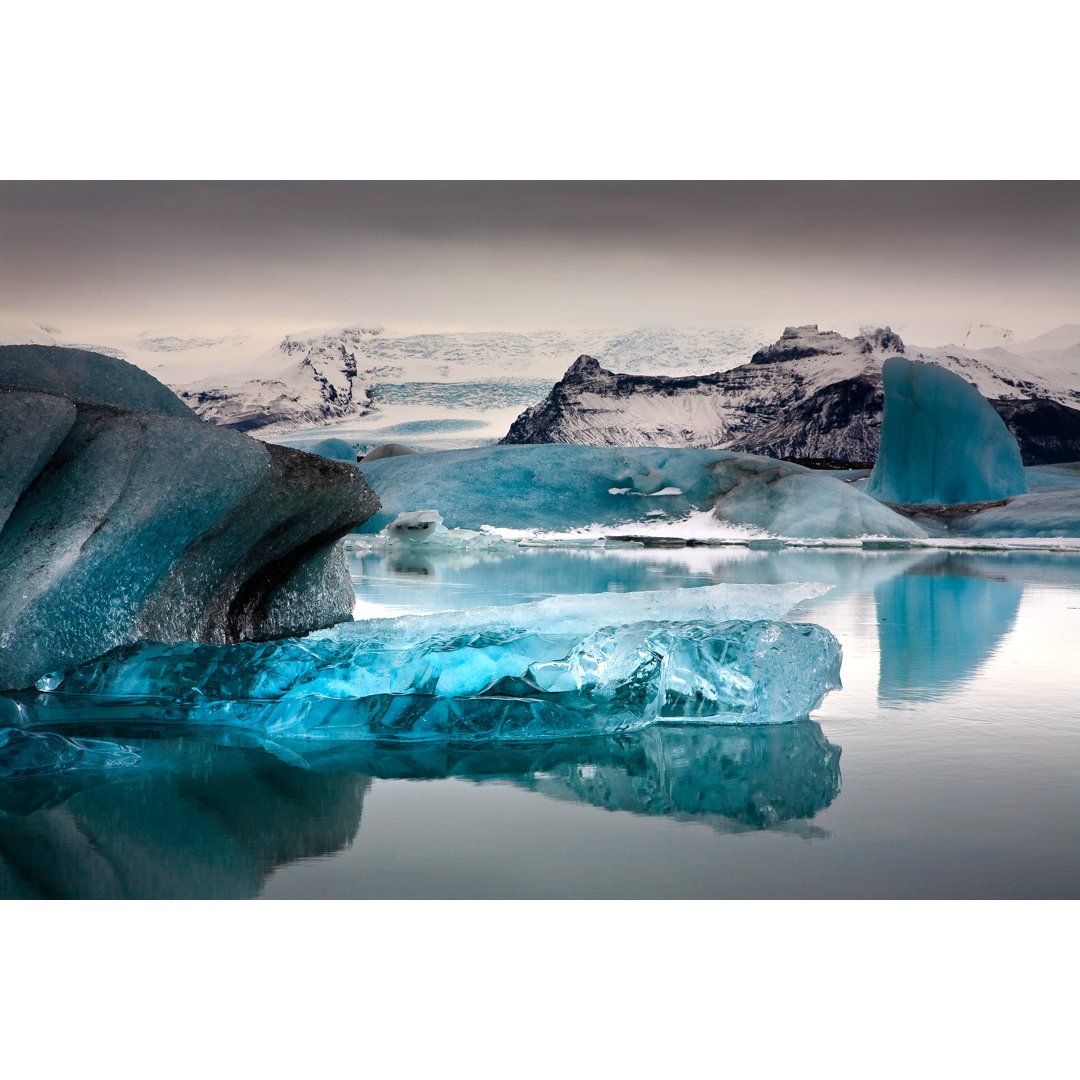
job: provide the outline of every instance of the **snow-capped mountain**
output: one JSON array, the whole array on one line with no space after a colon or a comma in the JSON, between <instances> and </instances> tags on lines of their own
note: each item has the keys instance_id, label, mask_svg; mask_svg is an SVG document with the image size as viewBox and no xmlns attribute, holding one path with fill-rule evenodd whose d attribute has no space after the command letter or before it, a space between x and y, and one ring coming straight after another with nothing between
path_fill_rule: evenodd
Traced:
<instances>
[{"instance_id":1,"label":"snow-capped mountain","mask_svg":"<svg viewBox=\"0 0 1080 1080\"><path fill-rule=\"evenodd\" d=\"M329 424L348 429L333 432L362 446L404 437L422 445L451 447L496 442L521 410L544 395L565 368L568 358L586 351L623 370L678 373L721 369L739 364L767 338L763 332L745 329L590 329L577 331L402 333L367 325L313 329L275 340L247 331L220 333L172 327L123 334L104 343L92 338L93 331L61 330L48 319L37 323L0 323L0 342L74 346L128 360L164 381L203 418L273 440Z\"/></svg>"},{"instance_id":2,"label":"snow-capped mountain","mask_svg":"<svg viewBox=\"0 0 1080 1080\"><path fill-rule=\"evenodd\" d=\"M285 431L331 423L371 412L371 388L376 374L369 369L359 370L364 358L362 346L366 337L378 334L379 330L354 328L332 334L288 336L274 348L257 359L257 368L271 373L265 376L237 375L230 377L210 377L186 386L174 387L185 402L202 418L241 431Z\"/></svg>"},{"instance_id":3,"label":"snow-capped mountain","mask_svg":"<svg viewBox=\"0 0 1080 1080\"><path fill-rule=\"evenodd\" d=\"M871 461L877 456L882 410L881 364L892 354L934 362L964 377L998 408L1020 442L1026 464L1080 459L1080 363L1069 364L1069 347L1052 350L1060 362L1042 369L1038 350L1025 357L998 347L978 351L948 346L938 349L910 348L890 328L867 330L852 339L813 325L787 328L777 342L754 353L749 363L714 374L678 377L614 373L589 356L580 356L543 401L522 413L502 441L506 443L564 442L597 445L714 447L784 457ZM1060 345L1059 337L1047 335L1052 346Z\"/></svg>"},{"instance_id":4,"label":"snow-capped mountain","mask_svg":"<svg viewBox=\"0 0 1080 1080\"><path fill-rule=\"evenodd\" d=\"M394 335L381 328L356 326L292 334L250 364L246 373L172 386L200 416L224 425L269 436L298 432L303 429L365 418L366 424L355 432L361 443L399 437L406 426L415 435L439 433L440 419L450 427L485 428L488 413L501 410L498 426L481 441L495 441L513 416L550 386L565 365L566 357L587 346L625 366L676 371L695 370L710 361L722 365L738 363L760 340L744 330L657 330L512 333L494 332Z\"/></svg>"}]
</instances>

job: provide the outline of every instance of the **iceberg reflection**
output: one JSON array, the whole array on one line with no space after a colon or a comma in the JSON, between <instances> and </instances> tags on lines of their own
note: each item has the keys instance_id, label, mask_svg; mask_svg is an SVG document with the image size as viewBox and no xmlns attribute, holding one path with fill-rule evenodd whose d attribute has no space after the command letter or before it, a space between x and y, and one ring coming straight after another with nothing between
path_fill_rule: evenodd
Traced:
<instances>
[{"instance_id":1,"label":"iceberg reflection","mask_svg":"<svg viewBox=\"0 0 1080 1080\"><path fill-rule=\"evenodd\" d=\"M293 861L340 852L357 839L364 799L374 778L507 782L546 796L617 811L703 822L723 832L779 828L807 835L824 835L806 822L835 799L840 790L839 748L828 741L816 721L804 720L789 724L731 727L663 725L616 737L523 745L337 743L266 743L263 749L208 742L202 737L139 740L140 763L133 769L0 781L0 896L11 898L237 898L258 896L272 870ZM224 739L244 741L241 733L227 733Z\"/></svg>"},{"instance_id":2,"label":"iceberg reflection","mask_svg":"<svg viewBox=\"0 0 1080 1080\"><path fill-rule=\"evenodd\" d=\"M927 701L951 692L972 678L993 653L1015 623L1024 586L1021 582L1006 580L1001 567L992 561L953 552L933 555L897 577L879 583L874 591L878 620L880 663L878 697L881 702Z\"/></svg>"},{"instance_id":3,"label":"iceberg reflection","mask_svg":"<svg viewBox=\"0 0 1080 1080\"><path fill-rule=\"evenodd\" d=\"M769 828L809 819L832 802L840 792L840 747L830 743L815 720L805 719L793 723L728 727L697 725L657 725L632 733L606 738L517 748L502 744L480 748L446 745L409 747L387 744L342 746L305 753L307 763L313 768L352 767L381 778L456 778L508 781L552 798L589 804L609 810L705 821L724 831Z\"/></svg>"},{"instance_id":4,"label":"iceberg reflection","mask_svg":"<svg viewBox=\"0 0 1080 1080\"><path fill-rule=\"evenodd\" d=\"M141 741L141 763L136 769L0 780L0 897L76 899L250 898L258 895L269 872L285 863L340 851L356 837L369 778L352 773L317 772L289 766L264 753L214 745L192 738Z\"/></svg>"}]
</instances>

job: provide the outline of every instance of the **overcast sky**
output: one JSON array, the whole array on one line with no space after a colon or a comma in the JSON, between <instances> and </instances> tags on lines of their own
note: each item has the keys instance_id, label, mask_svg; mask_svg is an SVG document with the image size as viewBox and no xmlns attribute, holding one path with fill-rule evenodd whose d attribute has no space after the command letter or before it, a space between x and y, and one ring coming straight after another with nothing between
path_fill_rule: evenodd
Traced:
<instances>
[{"instance_id":1,"label":"overcast sky","mask_svg":"<svg viewBox=\"0 0 1080 1080\"><path fill-rule=\"evenodd\" d=\"M989 322L1012 328L1021 339L1080 318L1080 184L1072 182L452 182L18 182L0 183L0 317L92 329L99 339L146 330L201 332L241 329L278 333L357 322L404 330L531 329L663 325L781 327L808 322L849 332L864 324L890 324L915 344L942 344L972 323Z\"/></svg>"}]
</instances>

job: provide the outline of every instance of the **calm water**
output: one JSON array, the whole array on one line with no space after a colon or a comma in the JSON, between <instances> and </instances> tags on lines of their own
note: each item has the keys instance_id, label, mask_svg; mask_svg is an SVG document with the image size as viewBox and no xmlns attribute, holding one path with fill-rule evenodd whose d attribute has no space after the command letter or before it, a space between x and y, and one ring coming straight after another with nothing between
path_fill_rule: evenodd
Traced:
<instances>
[{"instance_id":1,"label":"calm water","mask_svg":"<svg viewBox=\"0 0 1080 1080\"><path fill-rule=\"evenodd\" d=\"M353 746L315 750L286 761L245 740L159 734L128 719L123 726L96 725L87 735L115 737L142 750L139 767L0 783L0 897L535 897L827 897L1077 897L1080 880L1080 557L1060 554L713 549L532 550L508 554L353 554L359 612L424 612L530 600L556 594L684 587L725 582L825 581L837 587L794 615L827 626L844 645L843 684L809 720L762 727L654 726L632 736L511 748Z\"/></svg>"}]
</instances>

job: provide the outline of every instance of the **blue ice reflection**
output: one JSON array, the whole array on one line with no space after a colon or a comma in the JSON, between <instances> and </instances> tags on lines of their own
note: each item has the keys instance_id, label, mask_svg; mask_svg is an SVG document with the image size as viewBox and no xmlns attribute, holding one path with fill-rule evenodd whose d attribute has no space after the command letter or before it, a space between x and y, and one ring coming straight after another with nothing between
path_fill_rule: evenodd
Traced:
<instances>
[{"instance_id":1,"label":"blue ice reflection","mask_svg":"<svg viewBox=\"0 0 1080 1080\"><path fill-rule=\"evenodd\" d=\"M877 613L880 662L878 696L882 704L933 700L956 690L974 677L1015 624L1024 586L1021 582L1006 580L994 562L959 553L936 553L903 574L878 583L874 590Z\"/></svg>"},{"instance_id":2,"label":"blue ice reflection","mask_svg":"<svg viewBox=\"0 0 1080 1080\"><path fill-rule=\"evenodd\" d=\"M660 815L704 823L722 832L777 828L810 837L825 834L809 821L840 793L839 748L827 740L817 722L807 721L727 729L700 726L664 727L617 737L519 746L343 744L327 746L305 742L257 745L243 733L224 734L217 744L195 735L174 739L137 738L140 763L133 769L72 772L0 782L0 898L232 898L257 896L273 869L294 861L340 852L357 840L365 796L374 777L507 782L545 796L640 815Z\"/></svg>"}]
</instances>

